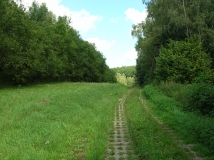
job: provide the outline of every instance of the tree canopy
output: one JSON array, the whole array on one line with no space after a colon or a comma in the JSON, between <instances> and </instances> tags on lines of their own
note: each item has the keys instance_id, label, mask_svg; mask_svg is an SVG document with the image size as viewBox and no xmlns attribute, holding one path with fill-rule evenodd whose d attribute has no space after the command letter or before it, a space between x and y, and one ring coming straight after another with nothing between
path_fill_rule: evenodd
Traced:
<instances>
[{"instance_id":1,"label":"tree canopy","mask_svg":"<svg viewBox=\"0 0 214 160\"><path fill-rule=\"evenodd\" d=\"M47 7L44 3L40 5L34 1L27 11L22 5L17 5L14 1L8 0L0 0L0 47L0 82L10 82L18 84L21 83L31 83L37 81L75 81L98 82L114 82L115 80L114 74L107 65L104 57L101 52L97 50L95 46L87 41L83 40L77 31L70 25L71 20L69 17L63 16L56 17Z\"/></svg>"},{"instance_id":2,"label":"tree canopy","mask_svg":"<svg viewBox=\"0 0 214 160\"><path fill-rule=\"evenodd\" d=\"M184 58L185 60L192 57L192 62L194 62L194 54L200 54L202 49L208 58L206 62L208 67L209 66L213 69L214 63L214 13L213 9L214 5L214 1L210 0L197 0L193 1L181 0L149 0L143 2L147 5L147 9L148 15L146 21L133 26L132 35L138 39L136 47L138 54L136 69L136 73L138 81L141 84L147 83L158 76L154 74L155 67L157 68L156 73L164 69L160 67L167 67L163 64L169 64L172 58L171 54L177 54L173 52L175 51L181 55L176 59ZM192 51L190 46L189 48L184 45L186 42L190 42L196 45L191 39L196 36L200 42L196 44L200 47L195 46L194 50ZM169 50L160 49L160 58L157 58L156 53L156 46L158 43L161 47ZM204 64L199 65L194 63L191 65L197 65L199 69L197 70L199 71L203 70ZM166 53L171 57L165 60L165 62L162 61ZM182 52L175 48L179 46L184 48L180 50L186 49L186 51ZM165 80L163 75L158 74L159 79ZM189 68L182 74L188 74ZM184 56L184 55L187 51L190 56ZM199 74L194 74L196 79ZM183 41L182 43L176 43L179 41ZM212 65L210 66L210 60ZM210 72L214 72L211 69ZM173 74L177 74L174 71ZM158 59L156 63L156 58ZM174 45L171 44L178 44Z\"/></svg>"}]
</instances>

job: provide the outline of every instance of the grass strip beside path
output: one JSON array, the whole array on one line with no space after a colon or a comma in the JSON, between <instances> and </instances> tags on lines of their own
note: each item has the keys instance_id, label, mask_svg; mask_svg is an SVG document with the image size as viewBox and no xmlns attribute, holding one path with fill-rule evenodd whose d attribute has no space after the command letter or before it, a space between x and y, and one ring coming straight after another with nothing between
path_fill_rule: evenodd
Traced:
<instances>
[{"instance_id":1,"label":"grass strip beside path","mask_svg":"<svg viewBox=\"0 0 214 160\"><path fill-rule=\"evenodd\" d=\"M199 115L193 112L189 112L182 110L182 108L178 102L175 99L168 97L151 85L148 85L144 87L142 91L142 95L146 98L146 102L150 109L153 113L155 115L163 122L172 129L174 130L178 139L182 139L184 142L184 144L194 144L191 148L191 150L195 151L199 157L201 157L205 160L213 160L214 158L214 119L212 118Z\"/></svg>"},{"instance_id":2,"label":"grass strip beside path","mask_svg":"<svg viewBox=\"0 0 214 160\"><path fill-rule=\"evenodd\" d=\"M178 145L173 139L152 116L142 105L142 104L139 100L139 95L140 91L139 88L134 88L127 97L126 104L125 102L125 107L126 115L130 133L134 144L136 153L137 153L139 158L145 160L170 160L172 159L181 160L185 159L186 160L190 159L189 155L187 155L185 151L178 146Z\"/></svg>"}]
</instances>

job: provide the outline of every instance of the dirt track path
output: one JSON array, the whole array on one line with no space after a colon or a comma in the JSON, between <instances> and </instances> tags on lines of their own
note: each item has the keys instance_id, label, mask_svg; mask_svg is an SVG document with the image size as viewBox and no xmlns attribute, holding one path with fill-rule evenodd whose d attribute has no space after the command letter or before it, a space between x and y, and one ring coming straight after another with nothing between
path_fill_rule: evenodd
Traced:
<instances>
[{"instance_id":1,"label":"dirt track path","mask_svg":"<svg viewBox=\"0 0 214 160\"><path fill-rule=\"evenodd\" d=\"M113 128L110 132L109 138L109 142L107 151L107 155L106 160L132 160L137 159L134 153L131 143L131 139L128 132L128 128L124 111L124 103L126 98L126 94L121 100L120 98L118 104L115 108L115 111L113 124Z\"/></svg>"}]
</instances>

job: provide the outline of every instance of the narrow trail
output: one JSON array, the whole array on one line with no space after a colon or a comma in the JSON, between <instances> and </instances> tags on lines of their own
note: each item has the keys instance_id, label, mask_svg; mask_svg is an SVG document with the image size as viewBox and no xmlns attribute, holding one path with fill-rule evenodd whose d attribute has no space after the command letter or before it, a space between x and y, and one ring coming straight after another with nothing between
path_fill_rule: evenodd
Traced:
<instances>
[{"instance_id":1,"label":"narrow trail","mask_svg":"<svg viewBox=\"0 0 214 160\"><path fill-rule=\"evenodd\" d=\"M124 104L127 95L124 95L122 99L119 99L118 105L116 106L115 107L114 119L113 124L113 129L110 131L109 140L106 160L133 160L137 159L135 154L134 153L130 136L128 132L128 128L124 111Z\"/></svg>"},{"instance_id":2,"label":"narrow trail","mask_svg":"<svg viewBox=\"0 0 214 160\"><path fill-rule=\"evenodd\" d=\"M139 99L141 102L143 106L151 115L157 122L158 123L162 126L165 131L178 143L178 146L185 150L188 154L192 154L193 156L193 160L203 160L203 158L199 157L196 152L191 149L191 148L196 145L192 144L185 144L183 140L178 139L175 135L174 131L171 129L170 129L161 121L154 115L153 114L147 106L145 101L142 97L141 95L141 91L140 89L140 94Z\"/></svg>"}]
</instances>

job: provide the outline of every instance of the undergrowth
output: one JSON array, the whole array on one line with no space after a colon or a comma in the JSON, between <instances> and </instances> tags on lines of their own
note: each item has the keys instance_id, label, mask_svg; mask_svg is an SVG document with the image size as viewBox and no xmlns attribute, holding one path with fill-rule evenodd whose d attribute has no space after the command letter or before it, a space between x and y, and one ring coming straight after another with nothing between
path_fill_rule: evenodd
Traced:
<instances>
[{"instance_id":1,"label":"undergrowth","mask_svg":"<svg viewBox=\"0 0 214 160\"><path fill-rule=\"evenodd\" d=\"M181 103L183 109L186 110L200 114L206 116L213 117L214 119L214 85L210 84L202 84L204 83L198 84L183 84L177 83L170 81L165 81L167 82L162 82L158 85L154 86L166 95L174 99L180 103Z\"/></svg>"},{"instance_id":2,"label":"undergrowth","mask_svg":"<svg viewBox=\"0 0 214 160\"><path fill-rule=\"evenodd\" d=\"M156 89L152 85L148 85L143 88L142 92L145 97L151 102L155 105L150 105L154 113L160 117L162 121L163 121L177 132L181 137L183 139L188 143L190 143L197 144L195 148L198 152L200 156L212 158L214 158L214 139L213 134L214 136L214 119L212 118L199 115L193 112L186 112L180 108L182 104L176 101L176 100L165 95L161 92Z\"/></svg>"}]
</instances>

